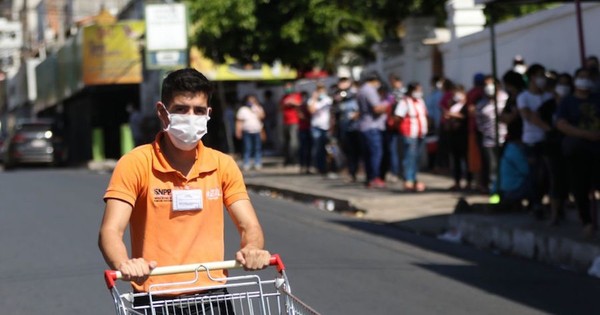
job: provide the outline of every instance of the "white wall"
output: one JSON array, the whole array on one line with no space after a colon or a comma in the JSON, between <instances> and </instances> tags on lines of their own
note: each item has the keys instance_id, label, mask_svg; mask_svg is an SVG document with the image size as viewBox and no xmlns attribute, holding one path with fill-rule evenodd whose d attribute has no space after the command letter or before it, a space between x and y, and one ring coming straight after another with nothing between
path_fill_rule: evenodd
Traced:
<instances>
[{"instance_id":1,"label":"white wall","mask_svg":"<svg viewBox=\"0 0 600 315\"><path fill-rule=\"evenodd\" d=\"M575 6L570 3L495 25L496 37L497 69L499 78L512 67L513 57L518 54L524 57L527 64L540 63L550 70L573 73L580 65L580 58ZM457 83L470 87L473 75L478 72L492 74L490 30L486 28L479 32L452 40L440 46L444 64L444 75ZM412 81L420 81L426 93L429 91L429 82L431 75L431 48L415 40L404 42L404 54L395 56L380 56L377 62L365 65L364 71L378 71L387 81L387 76L391 71L401 76L405 83ZM596 33L600 28L600 4L590 3L582 3L582 15L586 55L596 55L600 57L600 38Z\"/></svg>"},{"instance_id":2,"label":"white wall","mask_svg":"<svg viewBox=\"0 0 600 315\"><path fill-rule=\"evenodd\" d=\"M498 76L502 76L512 65L512 60L515 55L519 54L523 56L527 64L540 63L550 70L573 73L580 65L580 59L575 7L573 4L566 4L517 19L496 25L496 43ZM454 40L441 46L441 50L444 57L444 72L447 77L466 86L471 86L473 74L477 72L492 73L490 31L487 27L486 29L480 32ZM586 51L586 55L600 55L600 38L596 33L600 28L600 4L582 4L582 14Z\"/></svg>"}]
</instances>

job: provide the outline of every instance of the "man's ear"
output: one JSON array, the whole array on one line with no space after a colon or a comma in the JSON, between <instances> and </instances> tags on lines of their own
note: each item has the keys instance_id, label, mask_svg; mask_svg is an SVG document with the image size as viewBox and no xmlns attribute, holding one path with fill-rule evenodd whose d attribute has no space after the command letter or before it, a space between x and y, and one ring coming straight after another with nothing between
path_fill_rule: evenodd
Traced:
<instances>
[{"instance_id":1,"label":"man's ear","mask_svg":"<svg viewBox=\"0 0 600 315\"><path fill-rule=\"evenodd\" d=\"M156 103L157 116L162 123L164 129L165 128L169 125L168 111L167 113L166 106L160 101Z\"/></svg>"}]
</instances>

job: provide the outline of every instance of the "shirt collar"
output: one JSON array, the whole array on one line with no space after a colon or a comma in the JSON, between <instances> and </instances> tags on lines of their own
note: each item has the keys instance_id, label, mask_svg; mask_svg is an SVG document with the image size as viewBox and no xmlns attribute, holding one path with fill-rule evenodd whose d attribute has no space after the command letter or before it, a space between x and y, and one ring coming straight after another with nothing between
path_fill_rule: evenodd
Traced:
<instances>
[{"instance_id":1,"label":"shirt collar","mask_svg":"<svg viewBox=\"0 0 600 315\"><path fill-rule=\"evenodd\" d=\"M190 175L197 176L201 174L214 171L217 167L217 161L215 157L209 149L205 147L202 141L199 141L196 150L196 154L197 158L190 172ZM157 135L152 145L155 157L153 161L153 169L164 173L173 172L177 172L168 162L160 145L160 142L167 132L161 131Z\"/></svg>"}]
</instances>

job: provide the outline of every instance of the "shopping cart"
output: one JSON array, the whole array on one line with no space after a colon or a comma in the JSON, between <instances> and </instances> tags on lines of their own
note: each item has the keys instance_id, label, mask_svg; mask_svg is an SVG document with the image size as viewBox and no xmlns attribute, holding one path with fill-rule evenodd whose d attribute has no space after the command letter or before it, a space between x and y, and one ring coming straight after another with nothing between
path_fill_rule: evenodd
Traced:
<instances>
[{"instance_id":1,"label":"shopping cart","mask_svg":"<svg viewBox=\"0 0 600 315\"><path fill-rule=\"evenodd\" d=\"M211 278L210 270L237 269L243 267L235 260L216 262L201 263L185 265L158 267L152 270L151 276L186 273L190 273L190 282L159 284L150 286L149 292L139 293L119 293L115 281L122 279L119 271L105 270L105 280L108 288L111 292L117 315L134 314L154 315L159 314L243 314L295 314L299 315L312 314L320 314L292 294L283 263L279 255L272 255L269 265L276 268L277 273L274 279L263 280L259 274L244 274L240 276L230 276L223 278ZM209 287L192 287L182 292L181 285L195 283L200 273L205 273L214 281L227 283L214 285ZM174 291L179 295L173 296Z\"/></svg>"}]
</instances>

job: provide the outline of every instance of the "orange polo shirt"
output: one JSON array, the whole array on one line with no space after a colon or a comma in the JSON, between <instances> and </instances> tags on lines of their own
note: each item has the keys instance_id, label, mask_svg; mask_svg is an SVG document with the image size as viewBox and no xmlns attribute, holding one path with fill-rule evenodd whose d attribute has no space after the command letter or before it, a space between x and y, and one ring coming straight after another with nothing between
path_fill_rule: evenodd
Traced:
<instances>
[{"instance_id":1,"label":"orange polo shirt","mask_svg":"<svg viewBox=\"0 0 600 315\"><path fill-rule=\"evenodd\" d=\"M224 212L223 205L228 206L239 200L249 199L242 175L236 163L230 156L206 147L200 142L197 148L197 159L187 177L171 167L167 161L159 145L160 139L165 135L161 131L153 143L138 147L122 157L117 164L103 199L117 198L134 206L130 220L131 254L134 258L142 257L148 261L157 261L159 266L177 265L224 260ZM183 211L174 211L172 201L172 191L181 189L201 189L203 209ZM151 284L193 280L192 274L150 277L142 286L131 283L137 291L148 291ZM197 285L206 285L215 284L205 274L201 273ZM210 274L214 277L224 277L224 271L215 271Z\"/></svg>"}]
</instances>

